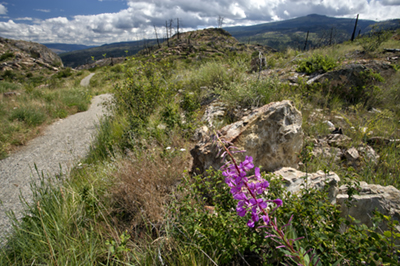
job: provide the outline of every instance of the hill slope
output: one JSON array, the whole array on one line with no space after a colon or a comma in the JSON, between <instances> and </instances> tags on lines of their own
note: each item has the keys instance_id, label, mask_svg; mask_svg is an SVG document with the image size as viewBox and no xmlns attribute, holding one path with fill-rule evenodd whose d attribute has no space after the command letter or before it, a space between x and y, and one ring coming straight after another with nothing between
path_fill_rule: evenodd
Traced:
<instances>
[{"instance_id":1,"label":"hill slope","mask_svg":"<svg viewBox=\"0 0 400 266\"><path fill-rule=\"evenodd\" d=\"M340 43L350 39L354 28L355 19L329 17L315 14L288 20L262 24L251 26L226 27L225 29L241 42L252 43L258 43L270 46L279 50L284 49L289 46L296 49L303 49L304 47L307 31L309 31L309 36L308 43L310 47L321 46L331 43ZM387 29L398 28L400 20L393 20L381 22L359 19L357 25L356 34L367 34L372 30L372 26L375 25L380 29Z\"/></svg>"}]
</instances>

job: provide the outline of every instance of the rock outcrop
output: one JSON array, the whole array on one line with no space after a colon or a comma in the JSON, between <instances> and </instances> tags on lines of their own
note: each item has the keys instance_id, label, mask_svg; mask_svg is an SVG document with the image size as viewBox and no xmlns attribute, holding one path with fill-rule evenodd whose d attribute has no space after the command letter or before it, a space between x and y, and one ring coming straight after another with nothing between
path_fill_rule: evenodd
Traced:
<instances>
[{"instance_id":1,"label":"rock outcrop","mask_svg":"<svg viewBox=\"0 0 400 266\"><path fill-rule=\"evenodd\" d=\"M395 220L400 221L400 191L392 186L384 186L372 184L368 184L365 182L360 182L360 186L359 195L353 195L352 204L349 209L346 205L346 201L348 200L347 187L343 185L339 189L339 193L336 198L338 204L340 204L343 217L351 216L362 223L371 226L372 224L371 217L373 217L373 212L376 210L385 215L389 215ZM384 230L387 228L383 227L380 229ZM400 226L396 227L400 230Z\"/></svg>"},{"instance_id":2,"label":"rock outcrop","mask_svg":"<svg viewBox=\"0 0 400 266\"><path fill-rule=\"evenodd\" d=\"M219 131L221 138L227 141L240 150L246 150L246 155L253 157L255 166L261 166L262 171L272 171L282 167L296 167L298 162L297 154L300 152L303 144L302 117L301 113L295 108L291 102L286 100L281 102L274 102L254 110L250 115L244 117L239 121L224 127ZM218 149L210 137L204 137L205 133L198 133L202 138L191 151L193 158L193 165L192 172L198 173L202 173L211 166L215 169L219 169L222 165L221 159L217 157ZM238 154L239 158L245 156Z\"/></svg>"},{"instance_id":3,"label":"rock outcrop","mask_svg":"<svg viewBox=\"0 0 400 266\"><path fill-rule=\"evenodd\" d=\"M51 70L58 71L58 68L63 67L62 59L55 53L44 45L38 43L30 42L19 40L5 39L0 37L0 54L2 58L2 62L0 66L0 69L5 71L8 70L24 70L22 69L31 70L45 68L47 68Z\"/></svg>"},{"instance_id":4,"label":"rock outcrop","mask_svg":"<svg viewBox=\"0 0 400 266\"><path fill-rule=\"evenodd\" d=\"M298 193L302 188L320 189L326 186L324 185L329 185L329 199L332 204L336 203L336 197L339 191L338 184L340 180L339 176L335 173L330 171L326 173L322 171L319 171L315 173L307 173L288 167L284 167L272 173L275 174L273 175L280 177L284 180L287 191L293 193Z\"/></svg>"},{"instance_id":5,"label":"rock outcrop","mask_svg":"<svg viewBox=\"0 0 400 266\"><path fill-rule=\"evenodd\" d=\"M384 215L391 216L393 220L400 221L400 191L392 186L384 186L372 184L368 184L361 181L358 189L359 195L353 195L349 205L349 197L347 193L348 188L345 184L339 187L340 178L333 172L326 173L322 171L307 174L292 168L285 167L273 172L274 175L283 179L287 191L294 193L299 193L301 189L308 187L312 189L320 189L328 185L329 189L328 195L330 203L340 205L341 216L347 219L349 215L367 226L372 226L372 222L371 218L374 214L374 211L378 211ZM379 226L383 230L388 229L384 223ZM400 225L396 228L400 231ZM307 175L307 184L305 181Z\"/></svg>"}]
</instances>

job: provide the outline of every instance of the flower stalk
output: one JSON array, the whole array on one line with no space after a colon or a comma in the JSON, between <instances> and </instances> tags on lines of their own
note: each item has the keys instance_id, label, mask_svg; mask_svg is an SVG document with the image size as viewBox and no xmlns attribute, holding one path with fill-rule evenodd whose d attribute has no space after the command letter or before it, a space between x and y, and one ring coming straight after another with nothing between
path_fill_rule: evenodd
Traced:
<instances>
[{"instance_id":1,"label":"flower stalk","mask_svg":"<svg viewBox=\"0 0 400 266\"><path fill-rule=\"evenodd\" d=\"M302 251L296 250L293 244L304 237L289 239L285 234L283 228L290 226L293 215L287 224L279 228L276 217L272 219L271 214L279 207L283 204L282 200L278 198L273 200L267 200L256 196L263 194L269 187L269 182L262 178L258 166L254 170L254 175L247 176L247 172L254 168L253 159L251 156L246 156L244 161L238 164L230 149L234 149L237 147L231 146L227 147L230 143L223 140L217 135L217 139L224 151L221 156L224 159L228 158L229 160L222 168L225 178L225 182L230 188L230 192L234 199L238 200L236 211L239 216L243 217L250 211L251 217L247 224L250 227L255 227L255 223L262 219L264 223L264 227L272 228L272 233L267 232L266 238L270 238L279 244L278 248L286 248L286 256L290 258L298 265L318 265L319 259L313 264L312 261L315 254L309 259L308 254L311 250L302 254ZM276 204L274 209L268 211L268 203Z\"/></svg>"}]
</instances>

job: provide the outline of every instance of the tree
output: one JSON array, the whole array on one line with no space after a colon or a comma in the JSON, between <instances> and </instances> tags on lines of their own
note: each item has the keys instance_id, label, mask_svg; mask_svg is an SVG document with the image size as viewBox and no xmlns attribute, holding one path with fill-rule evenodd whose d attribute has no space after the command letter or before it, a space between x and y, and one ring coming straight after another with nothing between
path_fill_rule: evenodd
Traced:
<instances>
[{"instance_id":1,"label":"tree","mask_svg":"<svg viewBox=\"0 0 400 266\"><path fill-rule=\"evenodd\" d=\"M179 18L175 19L177 20L177 37L179 40L180 35L179 37L179 25L180 27L179 22Z\"/></svg>"},{"instance_id":2,"label":"tree","mask_svg":"<svg viewBox=\"0 0 400 266\"><path fill-rule=\"evenodd\" d=\"M218 28L222 28L224 17L220 16L218 18Z\"/></svg>"},{"instance_id":3,"label":"tree","mask_svg":"<svg viewBox=\"0 0 400 266\"><path fill-rule=\"evenodd\" d=\"M158 46L158 48L161 48L159 41L157 32L155 24L154 26L153 24L155 33Z\"/></svg>"},{"instance_id":4,"label":"tree","mask_svg":"<svg viewBox=\"0 0 400 266\"><path fill-rule=\"evenodd\" d=\"M167 46L169 47L170 45L169 46L169 41L168 26L168 21L165 21L166 33Z\"/></svg>"}]
</instances>

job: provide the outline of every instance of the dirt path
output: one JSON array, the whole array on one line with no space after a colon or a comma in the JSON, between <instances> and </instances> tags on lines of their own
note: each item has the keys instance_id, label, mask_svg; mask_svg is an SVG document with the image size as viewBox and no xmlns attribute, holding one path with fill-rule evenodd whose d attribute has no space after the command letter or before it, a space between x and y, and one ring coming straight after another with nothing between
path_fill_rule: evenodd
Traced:
<instances>
[{"instance_id":1,"label":"dirt path","mask_svg":"<svg viewBox=\"0 0 400 266\"><path fill-rule=\"evenodd\" d=\"M43 135L31 141L23 148L9 157L0 161L0 201L0 239L0 243L3 242L4 233L10 230L11 227L5 212L11 210L15 212L18 218L20 218L22 205L19 199L19 195L20 191L29 198L30 192L29 182L33 179L38 179L34 169L34 164L36 164L39 171L51 176L60 173L60 164L64 175L78 159L86 155L89 145L96 131L96 124L99 118L104 112L104 107L100 104L112 98L111 94L104 94L93 98L91 106L88 111L79 113L58 121L48 127Z\"/></svg>"},{"instance_id":2,"label":"dirt path","mask_svg":"<svg viewBox=\"0 0 400 266\"><path fill-rule=\"evenodd\" d=\"M86 77L85 78L81 80L80 85L83 86L89 86L90 82L90 80L95 74L96 73L92 73Z\"/></svg>"}]
</instances>

